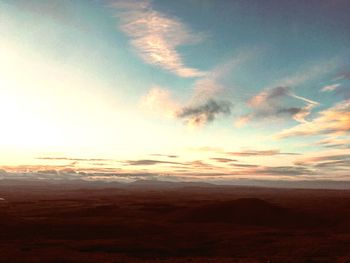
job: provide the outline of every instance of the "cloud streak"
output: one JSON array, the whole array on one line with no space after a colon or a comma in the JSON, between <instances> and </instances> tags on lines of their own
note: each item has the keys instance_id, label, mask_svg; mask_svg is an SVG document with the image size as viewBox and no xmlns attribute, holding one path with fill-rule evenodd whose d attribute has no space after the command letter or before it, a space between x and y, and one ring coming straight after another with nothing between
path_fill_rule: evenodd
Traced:
<instances>
[{"instance_id":1,"label":"cloud streak","mask_svg":"<svg viewBox=\"0 0 350 263\"><path fill-rule=\"evenodd\" d=\"M237 160L235 159L226 158L218 157L212 157L214 158L210 158L210 159L220 163L228 163L237 162Z\"/></svg>"},{"instance_id":2,"label":"cloud streak","mask_svg":"<svg viewBox=\"0 0 350 263\"><path fill-rule=\"evenodd\" d=\"M35 159L42 160L48 160L57 161L64 160L71 161L75 161L80 162L78 161L84 162L101 161L114 161L110 159L98 158L79 158L61 157L38 157Z\"/></svg>"},{"instance_id":3,"label":"cloud streak","mask_svg":"<svg viewBox=\"0 0 350 263\"><path fill-rule=\"evenodd\" d=\"M179 76L187 78L192 77L199 77L205 75L205 73L197 69L185 66L182 57L176 49L179 46L197 43L201 40L201 36L190 31L185 24L176 18L170 17L165 14L155 10L149 1L113 1L111 5L120 21L120 29L131 38L131 43L140 57L147 63L158 66L164 69L174 73Z\"/></svg>"},{"instance_id":4,"label":"cloud streak","mask_svg":"<svg viewBox=\"0 0 350 263\"><path fill-rule=\"evenodd\" d=\"M226 152L226 154L234 156L242 156L246 157L255 156L265 156L284 155L299 155L296 153L288 153L280 152L280 150L246 150L248 151L232 152Z\"/></svg>"},{"instance_id":5,"label":"cloud streak","mask_svg":"<svg viewBox=\"0 0 350 263\"><path fill-rule=\"evenodd\" d=\"M182 164L178 162L165 161L157 160L148 159L144 159L142 160L129 160L124 162L125 164L133 166L146 166L150 165L167 164Z\"/></svg>"}]
</instances>

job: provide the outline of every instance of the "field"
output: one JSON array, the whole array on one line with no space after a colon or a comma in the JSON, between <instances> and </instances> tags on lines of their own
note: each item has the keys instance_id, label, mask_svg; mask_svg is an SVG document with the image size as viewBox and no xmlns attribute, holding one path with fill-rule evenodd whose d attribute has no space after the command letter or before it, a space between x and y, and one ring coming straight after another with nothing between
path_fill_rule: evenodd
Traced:
<instances>
[{"instance_id":1,"label":"field","mask_svg":"<svg viewBox=\"0 0 350 263\"><path fill-rule=\"evenodd\" d=\"M350 191L340 190L318 190L263 188L165 183L139 182L127 185L81 184L60 183L56 184L14 182L8 181L2 183L0 187L0 237L0 262L175 262L342 262L350 262Z\"/></svg>"}]
</instances>

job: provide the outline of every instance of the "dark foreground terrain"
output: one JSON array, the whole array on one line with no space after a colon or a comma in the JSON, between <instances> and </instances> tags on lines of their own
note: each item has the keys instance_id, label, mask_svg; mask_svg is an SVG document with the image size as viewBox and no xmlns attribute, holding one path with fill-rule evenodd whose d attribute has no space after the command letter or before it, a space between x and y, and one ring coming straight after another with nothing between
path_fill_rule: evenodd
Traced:
<instances>
[{"instance_id":1,"label":"dark foreground terrain","mask_svg":"<svg viewBox=\"0 0 350 263\"><path fill-rule=\"evenodd\" d=\"M264 188L194 185L154 184L140 182L128 185L113 185L22 183L3 181L0 185L0 262L177 262L346 262L350 262L350 191L338 190L272 189Z\"/></svg>"}]
</instances>

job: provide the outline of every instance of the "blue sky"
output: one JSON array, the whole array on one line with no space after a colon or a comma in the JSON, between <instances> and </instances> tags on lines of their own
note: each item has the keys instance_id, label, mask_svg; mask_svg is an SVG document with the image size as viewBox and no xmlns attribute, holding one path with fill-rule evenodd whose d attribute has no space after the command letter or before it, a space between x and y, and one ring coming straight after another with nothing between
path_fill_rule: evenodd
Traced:
<instances>
[{"instance_id":1,"label":"blue sky","mask_svg":"<svg viewBox=\"0 0 350 263\"><path fill-rule=\"evenodd\" d=\"M7 129L0 134L2 165L5 170L64 168L122 173L170 174L176 178L214 178L218 176L232 180L239 177L249 178L310 179L346 180L349 171L350 75L350 40L349 19L350 4L346 1L222 1L191 0L171 1L67 1L1 0L0 5L0 48L3 59L0 63L1 113L2 122Z\"/></svg>"}]
</instances>

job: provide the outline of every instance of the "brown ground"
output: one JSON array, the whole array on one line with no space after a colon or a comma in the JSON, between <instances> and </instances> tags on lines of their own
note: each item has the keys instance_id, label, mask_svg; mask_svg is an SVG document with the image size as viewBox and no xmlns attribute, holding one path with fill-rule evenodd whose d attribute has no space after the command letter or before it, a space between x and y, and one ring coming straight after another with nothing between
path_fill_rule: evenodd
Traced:
<instances>
[{"instance_id":1,"label":"brown ground","mask_svg":"<svg viewBox=\"0 0 350 263\"><path fill-rule=\"evenodd\" d=\"M332 190L306 190L255 188L248 187L178 186L167 187L162 185L155 186L136 184L126 187L118 186L114 187L81 185L40 185L34 183L23 185L8 182L0 184L0 197L6 200L0 200L0 262L12 263L21 262L192 262L350 262L350 191Z\"/></svg>"}]
</instances>

